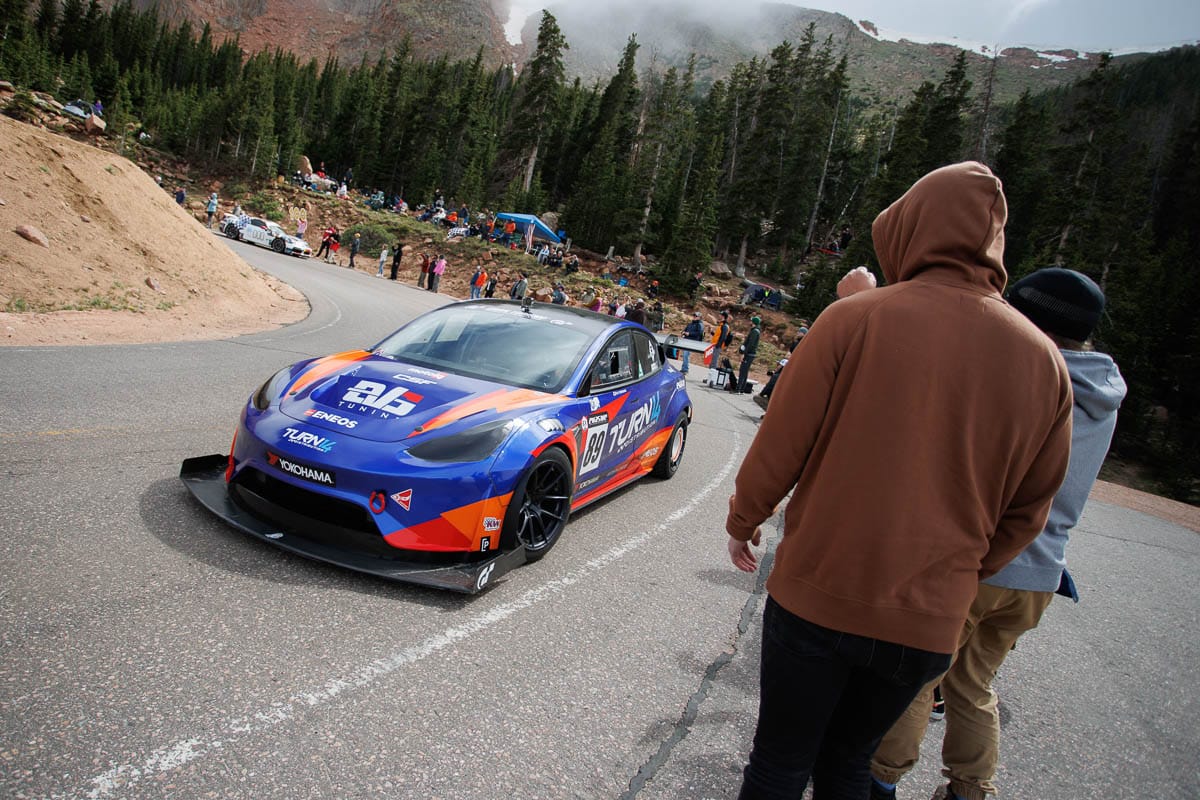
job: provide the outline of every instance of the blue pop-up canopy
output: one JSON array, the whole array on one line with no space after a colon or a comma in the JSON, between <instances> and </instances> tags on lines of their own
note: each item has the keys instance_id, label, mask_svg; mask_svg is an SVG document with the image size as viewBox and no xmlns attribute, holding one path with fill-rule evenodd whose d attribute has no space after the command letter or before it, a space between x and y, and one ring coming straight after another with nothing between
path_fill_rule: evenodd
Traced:
<instances>
[{"instance_id":1,"label":"blue pop-up canopy","mask_svg":"<svg viewBox=\"0 0 1200 800\"><path fill-rule=\"evenodd\" d=\"M554 244L562 243L559 236L534 215L503 212L496 214L496 220L512 220L516 225L519 232L524 236L528 227L533 226L534 238L548 241Z\"/></svg>"}]
</instances>

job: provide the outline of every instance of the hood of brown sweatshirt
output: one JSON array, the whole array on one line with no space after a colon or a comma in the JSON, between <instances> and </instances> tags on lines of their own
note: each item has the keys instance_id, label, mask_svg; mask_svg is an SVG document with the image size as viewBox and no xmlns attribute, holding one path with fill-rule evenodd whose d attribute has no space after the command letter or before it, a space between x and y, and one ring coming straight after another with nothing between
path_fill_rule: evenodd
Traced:
<instances>
[{"instance_id":1,"label":"hood of brown sweatshirt","mask_svg":"<svg viewBox=\"0 0 1200 800\"><path fill-rule=\"evenodd\" d=\"M983 163L965 162L937 169L920 179L901 197L877 216L872 227L873 242L884 276L889 284L907 280L930 268L951 268L973 283L1003 292L1008 277L1003 264L1004 236L1007 208L1000 181Z\"/></svg>"}]
</instances>

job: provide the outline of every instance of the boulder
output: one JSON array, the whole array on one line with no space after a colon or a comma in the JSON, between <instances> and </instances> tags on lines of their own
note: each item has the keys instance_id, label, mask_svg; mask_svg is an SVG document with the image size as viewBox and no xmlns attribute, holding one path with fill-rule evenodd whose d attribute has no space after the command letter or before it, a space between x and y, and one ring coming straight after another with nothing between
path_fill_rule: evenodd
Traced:
<instances>
[{"instance_id":1,"label":"boulder","mask_svg":"<svg viewBox=\"0 0 1200 800\"><path fill-rule=\"evenodd\" d=\"M85 121L84 125L88 133L93 134L99 134L104 132L106 128L106 123L104 119L95 114L91 114Z\"/></svg>"},{"instance_id":2,"label":"boulder","mask_svg":"<svg viewBox=\"0 0 1200 800\"><path fill-rule=\"evenodd\" d=\"M33 243L44 247L49 248L49 241L45 234L36 227L24 224L16 227L15 232L23 238Z\"/></svg>"},{"instance_id":3,"label":"boulder","mask_svg":"<svg viewBox=\"0 0 1200 800\"><path fill-rule=\"evenodd\" d=\"M733 273L725 262L718 260L713 260L709 267L709 273L716 276L723 277L732 277Z\"/></svg>"},{"instance_id":4,"label":"boulder","mask_svg":"<svg viewBox=\"0 0 1200 800\"><path fill-rule=\"evenodd\" d=\"M533 295L534 299L538 302L545 303L551 302L553 295L553 290L547 286L534 290Z\"/></svg>"}]
</instances>

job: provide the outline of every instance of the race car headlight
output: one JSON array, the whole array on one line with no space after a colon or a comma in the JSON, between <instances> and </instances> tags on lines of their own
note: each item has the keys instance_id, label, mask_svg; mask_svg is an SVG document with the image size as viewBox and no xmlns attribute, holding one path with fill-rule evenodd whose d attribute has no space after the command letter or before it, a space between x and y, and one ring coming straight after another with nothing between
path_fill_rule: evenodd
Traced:
<instances>
[{"instance_id":1,"label":"race car headlight","mask_svg":"<svg viewBox=\"0 0 1200 800\"><path fill-rule=\"evenodd\" d=\"M255 408L260 411L266 410L272 401L279 393L286 383L290 372L290 368L285 367L262 384L252 397L252 403Z\"/></svg>"},{"instance_id":2,"label":"race car headlight","mask_svg":"<svg viewBox=\"0 0 1200 800\"><path fill-rule=\"evenodd\" d=\"M409 454L422 460L438 462L472 462L479 461L487 457L504 441L514 424L512 420L499 420L480 425L459 433L434 439L417 445L409 449Z\"/></svg>"}]
</instances>

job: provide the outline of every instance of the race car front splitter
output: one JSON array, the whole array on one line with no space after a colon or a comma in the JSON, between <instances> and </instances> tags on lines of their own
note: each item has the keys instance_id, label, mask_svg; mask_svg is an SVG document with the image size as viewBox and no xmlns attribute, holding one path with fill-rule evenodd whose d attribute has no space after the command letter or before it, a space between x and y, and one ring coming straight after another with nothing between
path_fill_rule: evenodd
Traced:
<instances>
[{"instance_id":1,"label":"race car front splitter","mask_svg":"<svg viewBox=\"0 0 1200 800\"><path fill-rule=\"evenodd\" d=\"M225 476L229 457L222 455L210 455L183 460L179 476L191 493L201 504L228 524L265 542L298 555L391 580L422 585L471 594L478 593L502 575L523 564L526 559L524 549L519 547L506 552L501 551L489 559L450 565L439 565L390 559L342 549L323 542L304 537L301 531L288 529L254 515L234 500L228 489Z\"/></svg>"}]
</instances>

